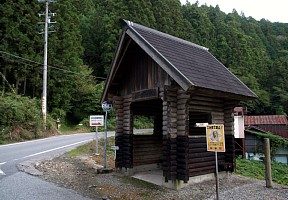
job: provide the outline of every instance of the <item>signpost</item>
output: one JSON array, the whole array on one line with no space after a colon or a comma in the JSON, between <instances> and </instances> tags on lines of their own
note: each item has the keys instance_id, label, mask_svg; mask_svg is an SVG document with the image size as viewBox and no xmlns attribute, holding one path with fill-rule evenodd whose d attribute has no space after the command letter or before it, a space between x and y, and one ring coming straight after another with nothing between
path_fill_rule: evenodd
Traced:
<instances>
[{"instance_id":1,"label":"signpost","mask_svg":"<svg viewBox=\"0 0 288 200\"><path fill-rule=\"evenodd\" d=\"M91 115L90 118L90 126L95 126L96 128L96 134L95 138L96 148L96 155L99 155L98 148L98 126L104 126L104 116L102 115Z\"/></svg>"},{"instance_id":2,"label":"signpost","mask_svg":"<svg viewBox=\"0 0 288 200\"><path fill-rule=\"evenodd\" d=\"M207 125L206 128L206 135L207 147L207 151L214 151L215 153L216 168L215 172L216 180L216 199L219 200L219 186L218 167L218 163L217 152L225 152L225 142L224 125L220 124L215 124L213 125Z\"/></svg>"},{"instance_id":3,"label":"signpost","mask_svg":"<svg viewBox=\"0 0 288 200\"><path fill-rule=\"evenodd\" d=\"M107 158L106 154L107 150L106 151L107 141L107 124L108 110L109 112L112 108L112 104L108 103L110 102L104 101L102 104L102 108L105 112L105 134L104 149L104 169L106 169L106 156Z\"/></svg>"}]
</instances>

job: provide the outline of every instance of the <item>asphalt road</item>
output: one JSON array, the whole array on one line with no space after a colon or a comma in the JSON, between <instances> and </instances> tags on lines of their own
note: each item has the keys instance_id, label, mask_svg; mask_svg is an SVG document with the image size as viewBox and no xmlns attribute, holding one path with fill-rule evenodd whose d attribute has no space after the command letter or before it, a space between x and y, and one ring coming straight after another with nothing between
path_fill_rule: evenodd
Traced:
<instances>
[{"instance_id":1,"label":"asphalt road","mask_svg":"<svg viewBox=\"0 0 288 200\"><path fill-rule=\"evenodd\" d=\"M20 171L17 169L22 168L29 168L29 165L39 161L52 158L85 143L92 141L95 137L95 133L80 133L82 134L65 135L30 141L5 145L0 145L0 200L17 200L21 199L38 200L54 199L69 200L86 200L87 198L81 196L74 191L59 187L55 184L46 182L36 177ZM104 137L104 133L99 133L98 138ZM114 135L114 132L108 132L108 137Z\"/></svg>"}]
</instances>

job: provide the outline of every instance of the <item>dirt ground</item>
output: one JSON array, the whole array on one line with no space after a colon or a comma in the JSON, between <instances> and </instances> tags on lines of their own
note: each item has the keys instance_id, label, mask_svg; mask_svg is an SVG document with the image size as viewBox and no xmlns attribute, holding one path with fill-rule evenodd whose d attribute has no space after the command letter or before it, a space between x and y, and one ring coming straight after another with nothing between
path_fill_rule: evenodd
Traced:
<instances>
[{"instance_id":1,"label":"dirt ground","mask_svg":"<svg viewBox=\"0 0 288 200\"><path fill-rule=\"evenodd\" d=\"M102 168L101 163L103 166L103 157L92 155L84 155L73 157L63 155L52 160L41 162L36 167L38 170L43 172L42 178L48 181L53 182L62 187L72 189L85 196L95 199L111 199L120 200L129 199L133 200L148 199L154 199L153 196L159 191L164 191L161 187L125 176L115 171L114 166L114 160L110 158L107 159L107 169L111 167L114 171L108 174L97 174L97 168Z\"/></svg>"},{"instance_id":2,"label":"dirt ground","mask_svg":"<svg viewBox=\"0 0 288 200\"><path fill-rule=\"evenodd\" d=\"M133 200L148 199L154 199L153 194L163 190L162 188L149 183L125 176L115 170L114 154L112 150L107 151L107 169L112 169L114 172L107 174L98 174L97 169L103 168L104 158L103 144L99 144L99 155L95 155L95 143L92 142L88 150L86 149L84 154L73 156L66 154L62 155L51 160L43 161L35 166L39 171L43 172L42 178L48 181L55 183L59 186L75 190L76 191L84 196L94 199L109 199L122 200L129 199ZM111 144L106 144L108 145L107 149L110 149Z\"/></svg>"},{"instance_id":3,"label":"dirt ground","mask_svg":"<svg viewBox=\"0 0 288 200\"><path fill-rule=\"evenodd\" d=\"M62 187L72 189L84 196L94 199L127 200L162 200L195 199L199 200L206 199L215 199L216 190L214 180L188 186L177 191L158 186L126 176L114 170L114 155L110 153L107 158L107 168L113 168L114 172L107 174L97 174L97 169L102 167L103 163L103 149L99 150L100 155L97 157L93 151L76 156L65 154L51 160L44 161L36 165L36 168L44 174L40 177L46 180L54 183ZM280 185L276 185L272 188L266 188L264 181L240 176L235 174L231 174L228 179L220 179L220 199L270 199L277 199L281 200L287 199L288 193L288 187Z\"/></svg>"}]
</instances>

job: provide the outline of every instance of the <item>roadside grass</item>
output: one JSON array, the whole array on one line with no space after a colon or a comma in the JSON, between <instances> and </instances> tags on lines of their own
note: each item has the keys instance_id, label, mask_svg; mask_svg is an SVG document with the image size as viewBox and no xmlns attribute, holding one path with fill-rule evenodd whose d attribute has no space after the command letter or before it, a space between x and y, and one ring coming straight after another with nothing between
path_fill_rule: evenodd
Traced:
<instances>
[{"instance_id":1,"label":"roadside grass","mask_svg":"<svg viewBox=\"0 0 288 200\"><path fill-rule=\"evenodd\" d=\"M61 133L66 134L80 133L91 132L90 127L85 126L81 125L66 125L64 122L62 125L61 123L60 129L59 129Z\"/></svg>"},{"instance_id":2,"label":"roadside grass","mask_svg":"<svg viewBox=\"0 0 288 200\"><path fill-rule=\"evenodd\" d=\"M236 173L244 176L264 180L265 178L265 167L262 161L245 160L237 157L236 162ZM276 183L284 185L288 185L288 165L286 164L281 163L277 162L272 162L272 167L271 165L272 171L272 179L274 183Z\"/></svg>"},{"instance_id":3,"label":"roadside grass","mask_svg":"<svg viewBox=\"0 0 288 200\"><path fill-rule=\"evenodd\" d=\"M66 155L73 157L81 155L90 154L88 155L95 154L96 150L96 145L95 140L93 141L88 143L80 146L72 150L67 152ZM109 137L107 140L107 149L106 147L107 152L107 156L109 156L114 157L115 152L110 148L115 145L115 137ZM103 155L104 149L104 139L99 139L98 143L98 147L99 153Z\"/></svg>"},{"instance_id":4,"label":"roadside grass","mask_svg":"<svg viewBox=\"0 0 288 200\"><path fill-rule=\"evenodd\" d=\"M94 152L95 152L95 147L92 146L93 142L89 142L89 143L82 145L66 153L66 155L73 157L86 154L90 154Z\"/></svg>"}]
</instances>

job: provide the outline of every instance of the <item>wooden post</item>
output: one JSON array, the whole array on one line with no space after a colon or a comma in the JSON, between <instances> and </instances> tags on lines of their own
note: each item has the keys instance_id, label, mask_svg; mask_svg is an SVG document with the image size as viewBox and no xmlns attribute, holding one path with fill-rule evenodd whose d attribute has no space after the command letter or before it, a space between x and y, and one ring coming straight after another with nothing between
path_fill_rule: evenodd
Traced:
<instances>
[{"instance_id":1,"label":"wooden post","mask_svg":"<svg viewBox=\"0 0 288 200\"><path fill-rule=\"evenodd\" d=\"M266 187L271 188L272 186L272 180L271 165L270 148L270 143L269 138L264 138L265 158L265 175L266 183Z\"/></svg>"}]
</instances>

